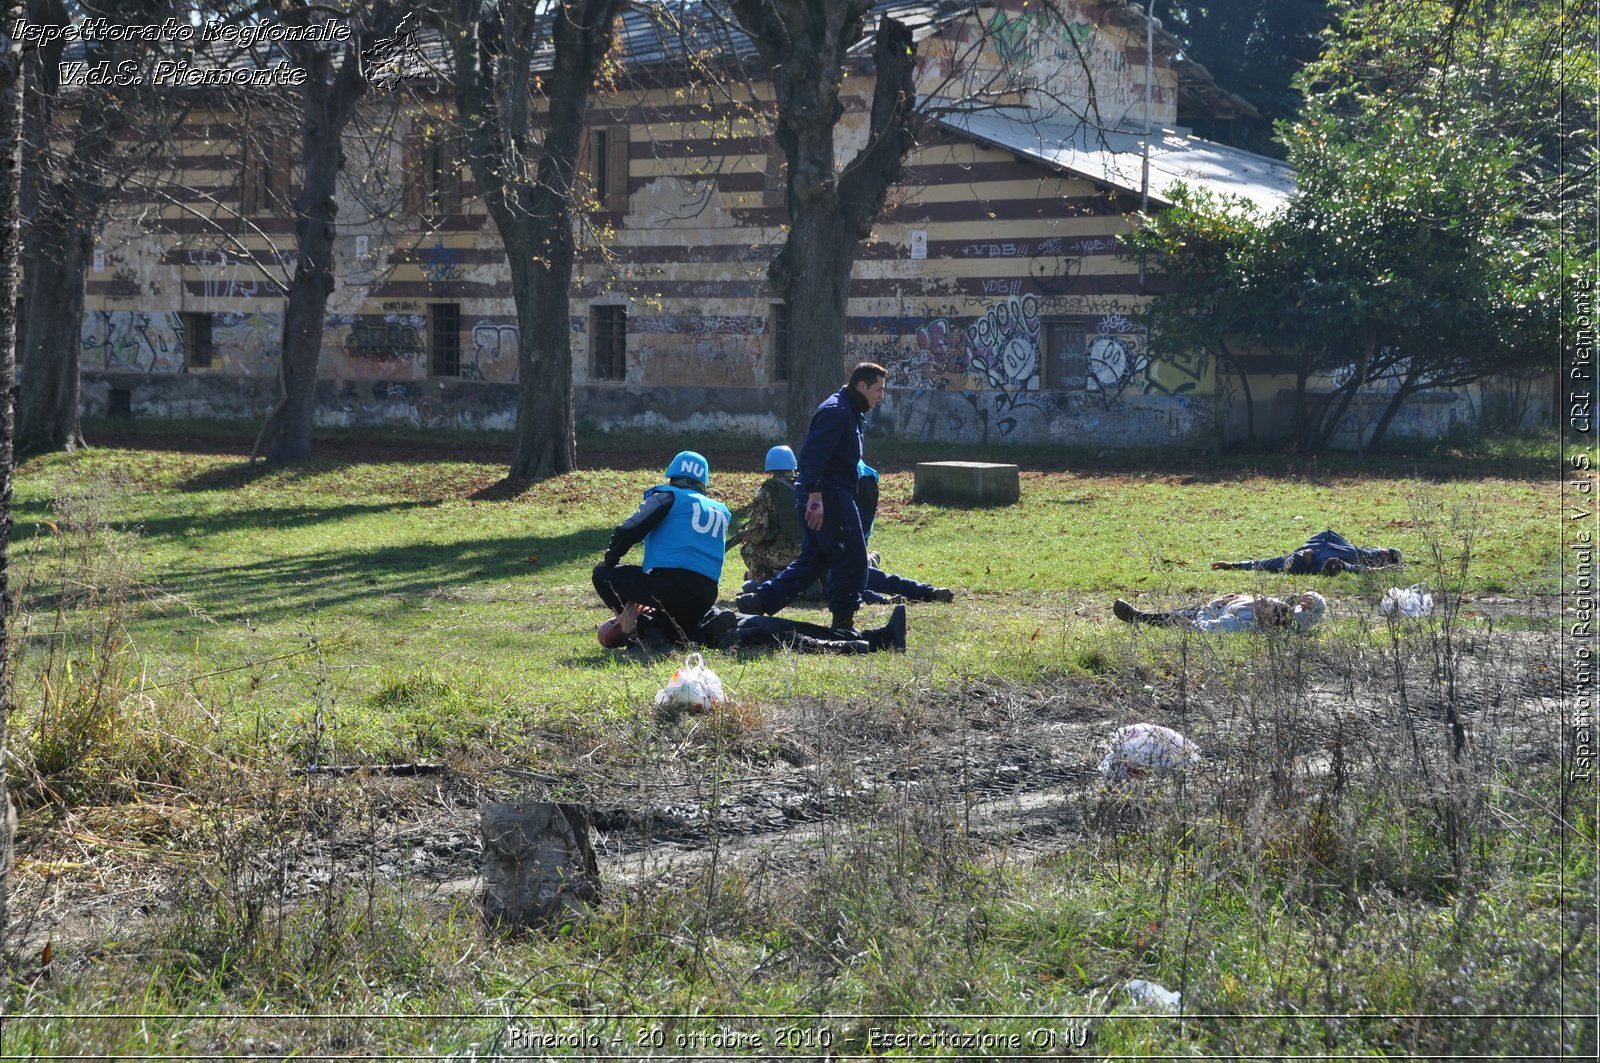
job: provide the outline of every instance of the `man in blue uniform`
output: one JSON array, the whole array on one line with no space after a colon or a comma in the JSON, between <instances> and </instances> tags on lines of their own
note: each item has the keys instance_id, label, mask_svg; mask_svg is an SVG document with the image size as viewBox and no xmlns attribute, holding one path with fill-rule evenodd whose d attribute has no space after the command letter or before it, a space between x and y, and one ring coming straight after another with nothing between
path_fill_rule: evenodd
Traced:
<instances>
[{"instance_id":1,"label":"man in blue uniform","mask_svg":"<svg viewBox=\"0 0 1600 1063\"><path fill-rule=\"evenodd\" d=\"M845 386L818 405L799 452L795 504L803 526L801 554L780 573L735 600L740 612L765 615L777 612L801 595L814 580L826 573L833 630L851 630L866 582L868 559L856 495L863 443L865 416L883 397L888 372L882 365L862 362L854 368Z\"/></svg>"},{"instance_id":2,"label":"man in blue uniform","mask_svg":"<svg viewBox=\"0 0 1600 1063\"><path fill-rule=\"evenodd\" d=\"M604 558L593 574L593 585L604 602L619 615L630 602L652 608L662 620L685 632L693 631L717 599L730 515L728 507L704 494L710 472L707 460L698 452L684 451L675 456L666 471L667 483L650 488L637 511L615 529ZM643 566L623 566L618 563L633 545L642 541L644 545Z\"/></svg>"}]
</instances>

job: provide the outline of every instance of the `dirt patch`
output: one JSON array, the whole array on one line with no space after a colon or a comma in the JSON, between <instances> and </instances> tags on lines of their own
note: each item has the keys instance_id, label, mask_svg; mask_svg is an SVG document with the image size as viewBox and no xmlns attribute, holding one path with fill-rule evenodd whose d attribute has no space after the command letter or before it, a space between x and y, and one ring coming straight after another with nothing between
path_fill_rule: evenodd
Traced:
<instances>
[{"instance_id":1,"label":"dirt patch","mask_svg":"<svg viewBox=\"0 0 1600 1063\"><path fill-rule=\"evenodd\" d=\"M284 788L276 830L239 827L233 845L257 848L231 857L214 816L179 800L155 807L30 812L21 831L12 910L28 939L60 939L166 910L180 884L235 858L290 899L312 895L334 880L405 882L428 894L474 889L480 869L479 809L486 800L555 799L580 801L594 810L597 849L606 876L676 873L714 853L724 861L786 848L799 852L828 829L874 829L913 814L1018 859L1058 852L1088 831L1120 828L1107 805L1158 795L1165 784L1114 792L1094 770L1111 729L1138 719L1167 724L1197 737L1207 761L1187 785L1220 792L1277 772L1279 787L1316 786L1332 771L1382 763L1403 731L1410 745L1448 748L1447 697L1431 655L1419 652L1405 667L1405 697L1383 658L1347 655L1312 661L1315 676L1269 717L1227 697L1219 677L1118 685L1107 678L1068 677L1028 686L979 683L877 703L844 704L805 700L766 707L758 722L732 734L704 716L659 726L645 736L552 753L564 767L533 772L511 760L451 764L442 774L407 778L376 774L279 780ZM1454 706L1476 761L1538 766L1558 762L1562 701L1577 692L1554 667L1556 634L1497 630L1460 639ZM240 824L267 814L259 807L239 811Z\"/></svg>"}]
</instances>

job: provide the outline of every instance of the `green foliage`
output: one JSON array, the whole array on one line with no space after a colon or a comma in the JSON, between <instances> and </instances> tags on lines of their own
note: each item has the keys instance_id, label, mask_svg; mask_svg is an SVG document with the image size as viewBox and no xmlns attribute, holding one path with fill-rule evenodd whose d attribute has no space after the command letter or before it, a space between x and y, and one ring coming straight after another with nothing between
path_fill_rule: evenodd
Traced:
<instances>
[{"instance_id":1,"label":"green foliage","mask_svg":"<svg viewBox=\"0 0 1600 1063\"><path fill-rule=\"evenodd\" d=\"M1301 79L1308 96L1299 116L1278 130L1299 176L1288 205L1268 218L1204 195L1187 193L1132 239L1154 270L1174 278L1174 292L1158 301L1149 318L1153 342L1210 350L1238 371L1235 353L1248 350L1292 355L1296 363L1297 445L1309 451L1327 446L1357 391L1376 379L1393 381L1387 404L1372 429L1380 440L1401 404L1419 389L1456 387L1498 374L1523 375L1547 368L1562 312L1563 275L1594 255L1592 224L1584 228L1585 209L1562 210L1594 167L1593 135L1581 126L1546 119L1564 77L1592 86L1594 59L1578 60L1549 44L1579 34L1551 2L1516 6L1491 19L1482 5L1412 2L1352 7L1323 56ZM1329 375L1335 384L1324 392L1317 381Z\"/></svg>"},{"instance_id":2,"label":"green foliage","mask_svg":"<svg viewBox=\"0 0 1600 1063\"><path fill-rule=\"evenodd\" d=\"M1261 115L1220 121L1197 120L1195 130L1204 137L1263 153L1281 155L1282 146L1272 142L1273 123L1296 114L1303 98L1292 84L1296 73L1319 54L1325 27L1334 19L1335 4L1329 0L1173 0L1155 5L1153 11L1184 44L1186 54L1211 72L1220 87L1244 97Z\"/></svg>"}]
</instances>

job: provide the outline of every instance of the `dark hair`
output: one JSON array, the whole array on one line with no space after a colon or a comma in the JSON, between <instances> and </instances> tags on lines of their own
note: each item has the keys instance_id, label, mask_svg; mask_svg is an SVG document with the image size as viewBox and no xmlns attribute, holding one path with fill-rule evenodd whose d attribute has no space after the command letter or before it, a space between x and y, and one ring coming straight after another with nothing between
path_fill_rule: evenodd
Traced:
<instances>
[{"instance_id":1,"label":"dark hair","mask_svg":"<svg viewBox=\"0 0 1600 1063\"><path fill-rule=\"evenodd\" d=\"M880 364L869 362L862 362L857 364L852 371L848 381L847 386L853 389L860 382L874 383L881 378L887 378L888 370Z\"/></svg>"}]
</instances>

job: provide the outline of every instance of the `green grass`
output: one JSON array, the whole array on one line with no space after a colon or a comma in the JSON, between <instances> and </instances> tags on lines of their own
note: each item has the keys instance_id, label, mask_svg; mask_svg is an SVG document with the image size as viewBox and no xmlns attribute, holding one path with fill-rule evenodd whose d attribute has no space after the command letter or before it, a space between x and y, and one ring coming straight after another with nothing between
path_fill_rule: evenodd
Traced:
<instances>
[{"instance_id":1,"label":"green grass","mask_svg":"<svg viewBox=\"0 0 1600 1063\"><path fill-rule=\"evenodd\" d=\"M1109 617L1116 595L1160 608L1243 587L1284 590L1287 582L1209 569L1209 561L1280 554L1323 527L1406 552L1410 580L1445 588L1469 546L1468 594L1552 595L1560 589L1560 467L1545 437L1461 451L1459 443L1367 461L967 448L958 455L1021 463L1022 503L1002 510L953 510L910 503L914 460L959 453L882 448L883 496L874 544L892 570L959 590L954 605L913 607L909 653L860 659L708 654L737 701L734 713L693 728L656 728L649 703L674 664L602 651L589 569L682 439L585 436L586 467L545 484L510 484L488 455L505 441L393 433L331 436L328 457L289 471L244 465L238 435L212 426L192 453L155 449L184 425L92 426L118 432L119 446L28 459L17 472L12 564L22 597L13 662L15 752L26 825L134 820L147 802L168 810L124 851L130 862L164 851L191 869L164 904L178 918L68 946L47 978L33 953L13 958L4 1035L8 1059L51 1052L266 1051L510 1052L530 1029L621 1037L630 1055L707 1046L720 1030L784 1055L874 1055L1003 1056L960 1048L959 1037L1028 1038L1050 1014L1055 1044L1103 1055L1468 1053L1593 1039L1593 1027L1513 1018L1417 1024L1382 1018L1312 1019L1317 1013L1534 1013L1558 1010L1555 972L1593 961L1594 926L1577 923L1560 886L1594 881L1592 845L1555 846L1548 822L1562 799L1547 774L1497 765L1480 779L1483 806L1461 804L1409 767L1433 747L1379 730L1391 759L1346 783L1287 790L1272 763L1234 762L1213 803L1159 790L1131 800L1086 783L1064 809L1085 827L1058 852L1016 856L965 835L959 808L887 804L857 809L823 834L800 875L746 862L618 885L592 917L565 934L501 940L476 925L468 898L427 898L372 878L292 897L276 870L289 847L385 815L379 791L315 788L284 773L301 764L495 758L558 775L581 762L624 773L663 757L693 757L708 782L751 772L805 706L852 714L910 743L978 711L965 703L1004 690L1075 693L1116 718L1185 697L1242 748L1263 750L1310 697L1378 673L1397 652L1433 664L1430 629L1388 630L1370 619L1384 579L1319 581L1334 610L1319 639L1200 641L1125 627ZM737 508L757 489L762 440L710 445L713 492ZM1129 977L1180 988L1206 1018L1186 1022L1122 1014ZM750 1021L574 1019L573 1010L602 1006L609 1015L740 1013ZM1492 632L1549 636L1552 622L1537 611L1494 621ZM1574 843L1594 840L1593 816L1580 810L1566 823ZM27 875L54 859L71 875L71 854L31 854ZM390 1017L271 1020L267 1012ZM1459 631L1486 640L1491 623L1468 615ZM394 460L383 453L430 447L426 460ZM786 1012L861 1017L783 1022ZM1441 839L1464 822L1471 837L1452 848ZM730 563L721 588L730 600L740 577ZM30 1016L102 1013L93 1023Z\"/></svg>"}]
</instances>

